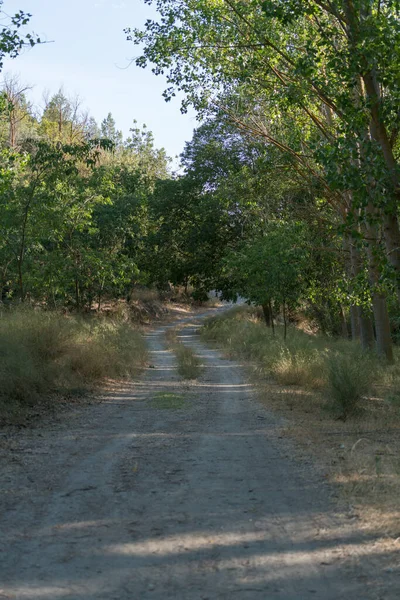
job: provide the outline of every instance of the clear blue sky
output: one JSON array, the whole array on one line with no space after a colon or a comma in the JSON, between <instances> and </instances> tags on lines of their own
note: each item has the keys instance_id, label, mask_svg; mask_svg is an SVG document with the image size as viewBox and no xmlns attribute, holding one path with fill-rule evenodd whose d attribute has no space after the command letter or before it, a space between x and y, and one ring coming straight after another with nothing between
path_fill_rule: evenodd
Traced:
<instances>
[{"instance_id":1,"label":"clear blue sky","mask_svg":"<svg viewBox=\"0 0 400 600\"><path fill-rule=\"evenodd\" d=\"M154 134L156 145L165 147L171 157L183 151L184 142L191 139L193 128L197 125L194 115L181 115L178 98L166 104L161 95L166 83L163 79L152 74L150 69L139 69L133 64L127 68L130 59L139 54L139 49L127 41L123 32L124 27L141 27L146 19L154 15L153 9L140 0L5 0L2 9L6 14L14 14L20 9L33 14L29 28L45 40L54 42L28 50L14 60L6 60L3 73L19 74L23 82L35 86L29 97L39 106L45 89L55 93L62 85L66 93L80 96L84 105L99 122L111 111L119 127L126 136L134 118L140 124L145 123Z\"/></svg>"}]
</instances>

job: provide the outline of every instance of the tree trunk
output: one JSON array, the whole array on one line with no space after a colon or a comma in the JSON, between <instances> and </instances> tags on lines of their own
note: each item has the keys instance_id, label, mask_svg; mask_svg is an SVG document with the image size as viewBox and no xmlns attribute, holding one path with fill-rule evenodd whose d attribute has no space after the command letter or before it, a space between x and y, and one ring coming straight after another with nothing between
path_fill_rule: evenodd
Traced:
<instances>
[{"instance_id":1,"label":"tree trunk","mask_svg":"<svg viewBox=\"0 0 400 600\"><path fill-rule=\"evenodd\" d=\"M360 339L363 350L369 350L373 348L375 339L372 319L371 315L367 314L363 308L358 306L351 306L351 313L352 339ZM354 243L354 241L350 240L351 273L351 277L355 277L361 273L363 259L359 249Z\"/></svg>"},{"instance_id":2,"label":"tree trunk","mask_svg":"<svg viewBox=\"0 0 400 600\"><path fill-rule=\"evenodd\" d=\"M363 350L370 350L374 347L375 339L373 323L372 319L370 314L366 314L364 310L360 307L357 307L359 313L360 333L360 337L361 345Z\"/></svg>"},{"instance_id":3,"label":"tree trunk","mask_svg":"<svg viewBox=\"0 0 400 600\"><path fill-rule=\"evenodd\" d=\"M387 306L386 298L383 294L377 293L373 293L373 307L375 323L377 350L379 356L386 358L389 362L393 362L393 353L390 329L390 324Z\"/></svg>"},{"instance_id":4,"label":"tree trunk","mask_svg":"<svg viewBox=\"0 0 400 600\"><path fill-rule=\"evenodd\" d=\"M367 221L365 227L367 232L368 246L367 244L368 264L368 269L372 293L372 299L376 338L376 343L377 353L381 356L386 358L389 362L393 362L393 350L390 329L390 325L386 299L385 295L379 290L380 271L379 268L379 247L377 241L379 239L377 227L373 222L374 213L376 209L370 203L367 208L367 212L371 217L370 222Z\"/></svg>"},{"instance_id":5,"label":"tree trunk","mask_svg":"<svg viewBox=\"0 0 400 600\"><path fill-rule=\"evenodd\" d=\"M15 150L16 146L16 123L14 115L12 110L12 114L10 115L9 132L9 145L12 150Z\"/></svg>"},{"instance_id":6,"label":"tree trunk","mask_svg":"<svg viewBox=\"0 0 400 600\"><path fill-rule=\"evenodd\" d=\"M286 340L287 334L287 324L286 309L286 305L284 301L283 303L283 312L284 330L284 340Z\"/></svg>"},{"instance_id":7,"label":"tree trunk","mask_svg":"<svg viewBox=\"0 0 400 600\"><path fill-rule=\"evenodd\" d=\"M262 306L263 314L265 322L265 323L267 327L271 327L271 318L270 305L269 303L266 303L262 304Z\"/></svg>"},{"instance_id":8,"label":"tree trunk","mask_svg":"<svg viewBox=\"0 0 400 600\"><path fill-rule=\"evenodd\" d=\"M393 189L392 193L388 195L386 202L386 212L384 205L383 212L383 235L388 258L389 262L394 268L396 272L396 282L397 296L400 303L400 231L397 213L400 197L399 189L400 181L398 166L381 110L381 101L379 84L376 79L376 73L371 71L363 74L363 79L367 96L370 103L371 118L370 125L370 136L380 145L385 164L392 181Z\"/></svg>"},{"instance_id":9,"label":"tree trunk","mask_svg":"<svg viewBox=\"0 0 400 600\"><path fill-rule=\"evenodd\" d=\"M18 261L18 282L21 302L23 302L25 298L24 288L23 281L22 262L22 259L21 252Z\"/></svg>"},{"instance_id":10,"label":"tree trunk","mask_svg":"<svg viewBox=\"0 0 400 600\"><path fill-rule=\"evenodd\" d=\"M80 298L79 285L79 281L77 275L75 278L75 298L77 311L81 310L80 309Z\"/></svg>"},{"instance_id":11,"label":"tree trunk","mask_svg":"<svg viewBox=\"0 0 400 600\"><path fill-rule=\"evenodd\" d=\"M351 335L353 341L360 339L360 331L361 327L360 320L360 312L359 307L355 306L357 305L352 305L350 308Z\"/></svg>"},{"instance_id":12,"label":"tree trunk","mask_svg":"<svg viewBox=\"0 0 400 600\"><path fill-rule=\"evenodd\" d=\"M272 304L270 300L268 303L269 307L269 311L271 318L271 322L272 332L275 337L275 331L274 318L272 308Z\"/></svg>"},{"instance_id":13,"label":"tree trunk","mask_svg":"<svg viewBox=\"0 0 400 600\"><path fill-rule=\"evenodd\" d=\"M339 313L340 315L341 327L342 335L345 339L349 339L349 334L346 316L345 317L345 312L343 307L340 303L339 307L340 311Z\"/></svg>"},{"instance_id":14,"label":"tree trunk","mask_svg":"<svg viewBox=\"0 0 400 600\"><path fill-rule=\"evenodd\" d=\"M387 214L389 215L384 215L384 222L383 230L386 249L389 263L392 265L396 273L396 288L398 300L400 304L400 233L397 215Z\"/></svg>"}]
</instances>

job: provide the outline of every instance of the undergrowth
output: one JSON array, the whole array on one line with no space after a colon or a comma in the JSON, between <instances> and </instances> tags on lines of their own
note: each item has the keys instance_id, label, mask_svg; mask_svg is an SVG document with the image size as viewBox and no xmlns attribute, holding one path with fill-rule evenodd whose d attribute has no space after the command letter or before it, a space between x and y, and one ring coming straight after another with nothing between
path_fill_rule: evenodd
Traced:
<instances>
[{"instance_id":1,"label":"undergrowth","mask_svg":"<svg viewBox=\"0 0 400 600\"><path fill-rule=\"evenodd\" d=\"M280 326L275 327L276 335L259 320L256 312L251 308L239 307L221 316L209 319L202 328L201 335L204 340L214 342L224 347L230 356L250 361L258 372L273 378L276 382L284 386L297 386L310 390L324 392L328 405L339 418L345 419L356 414L363 398L371 391L373 384L378 383L388 376L389 367L385 367L377 357L362 352L358 344L342 339L336 339L321 335L309 334L295 328L290 328L287 339L283 340L283 333Z\"/></svg>"},{"instance_id":2,"label":"undergrowth","mask_svg":"<svg viewBox=\"0 0 400 600\"><path fill-rule=\"evenodd\" d=\"M27 408L56 395L64 395L73 394L78 390L84 391L105 378L116 378L134 376L144 364L146 359L146 348L143 338L138 331L128 324L116 320L92 317L87 319L61 315L56 313L30 309L22 309L11 312L0 312L0 417L7 419L17 417Z\"/></svg>"}]
</instances>

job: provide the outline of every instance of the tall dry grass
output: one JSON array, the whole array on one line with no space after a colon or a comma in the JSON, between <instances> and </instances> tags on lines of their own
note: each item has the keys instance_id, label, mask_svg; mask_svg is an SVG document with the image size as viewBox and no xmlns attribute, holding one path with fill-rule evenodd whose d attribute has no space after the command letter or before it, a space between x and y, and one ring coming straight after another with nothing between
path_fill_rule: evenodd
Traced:
<instances>
[{"instance_id":1,"label":"tall dry grass","mask_svg":"<svg viewBox=\"0 0 400 600\"><path fill-rule=\"evenodd\" d=\"M0 312L0 415L6 417L18 414L26 408L53 394L66 394L85 389L106 378L133 376L137 373L146 360L146 349L144 341L138 330L128 324L116 320L95 318L85 319L29 309L22 309L11 312Z\"/></svg>"},{"instance_id":2,"label":"tall dry grass","mask_svg":"<svg viewBox=\"0 0 400 600\"><path fill-rule=\"evenodd\" d=\"M195 354L193 350L182 343L178 338L176 329L166 329L165 336L169 347L174 353L177 360L177 369L180 376L185 379L190 380L197 379L201 376L202 368L200 358Z\"/></svg>"},{"instance_id":3,"label":"tall dry grass","mask_svg":"<svg viewBox=\"0 0 400 600\"><path fill-rule=\"evenodd\" d=\"M373 386L378 385L383 381L391 381L391 389L396 391L393 401L400 396L400 369L383 364L376 356L362 352L359 344L343 339L336 339L321 335L310 334L292 327L289 331L287 339L283 339L283 328L279 326L275 327L275 336L259 318L257 311L249 307L237 307L231 311L208 320L202 329L201 334L204 340L214 342L224 347L230 355L250 361L259 372L273 378L278 383L285 386L297 386L312 390L323 391L328 403L338 417L345 419L356 414L363 397L372 392Z\"/></svg>"}]
</instances>

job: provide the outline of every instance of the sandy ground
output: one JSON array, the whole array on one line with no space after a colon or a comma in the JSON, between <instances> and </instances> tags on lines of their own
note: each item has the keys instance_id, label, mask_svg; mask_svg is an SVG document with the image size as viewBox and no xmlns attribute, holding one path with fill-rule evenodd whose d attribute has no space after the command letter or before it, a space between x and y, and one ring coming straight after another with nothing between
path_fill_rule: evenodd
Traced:
<instances>
[{"instance_id":1,"label":"sandy ground","mask_svg":"<svg viewBox=\"0 0 400 600\"><path fill-rule=\"evenodd\" d=\"M142 381L108 391L102 402L80 407L18 434L5 432L1 438L0 513L0 598L59 600L223 600L309 599L396 600L400 597L400 586L392 560L371 533L363 531L350 516L337 513L332 490L309 460L296 461L291 443L280 435L281 423L257 401L255 389L246 380L242 367L201 344L195 329L187 320L180 338L201 356L205 367L200 381L187 384L177 378L174 355L165 348L164 326L147 334L153 361Z\"/></svg>"}]
</instances>

